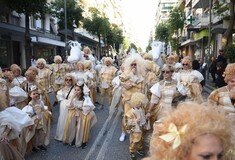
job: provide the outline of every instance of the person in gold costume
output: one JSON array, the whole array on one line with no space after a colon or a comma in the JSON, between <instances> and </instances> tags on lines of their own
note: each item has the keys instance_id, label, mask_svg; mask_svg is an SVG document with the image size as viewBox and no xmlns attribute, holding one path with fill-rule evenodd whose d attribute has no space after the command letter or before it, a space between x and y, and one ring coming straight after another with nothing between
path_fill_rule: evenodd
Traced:
<instances>
[{"instance_id":1,"label":"person in gold costume","mask_svg":"<svg viewBox=\"0 0 235 160\"><path fill-rule=\"evenodd\" d=\"M53 79L54 83L53 82L53 87L55 94L55 98L57 95L58 90L59 90L63 87L64 81L64 76L66 73L67 69L67 65L63 63L62 64L62 60L61 56L57 55L55 56L54 57L54 62L50 67L52 71L53 75ZM57 99L54 101L57 102Z\"/></svg>"},{"instance_id":2,"label":"person in gold costume","mask_svg":"<svg viewBox=\"0 0 235 160\"><path fill-rule=\"evenodd\" d=\"M94 111L93 110L95 107L88 96L84 96L83 90L83 86L84 86L83 82L78 82L77 84L76 82L74 89L74 93L68 104L68 115L67 120L65 126L63 138L63 143L72 145L73 140L75 143L76 147L78 147L82 146L83 150L86 147L89 137L91 127L97 122L96 116Z\"/></svg>"},{"instance_id":3,"label":"person in gold costume","mask_svg":"<svg viewBox=\"0 0 235 160\"><path fill-rule=\"evenodd\" d=\"M199 71L195 70L192 69L192 62L190 57L189 56L187 56L182 59L183 70L181 70L177 73L174 74L174 79L178 81L178 90L179 90L181 94L186 95L186 101L194 101L200 103L203 101L201 94L202 90L202 86L201 86L200 82L204 79L202 75Z\"/></svg>"},{"instance_id":4,"label":"person in gold costume","mask_svg":"<svg viewBox=\"0 0 235 160\"><path fill-rule=\"evenodd\" d=\"M3 79L3 75L1 67L0 70L0 91L1 89L0 96L0 111L1 111L10 106L9 91L9 90L6 80Z\"/></svg>"},{"instance_id":5,"label":"person in gold costume","mask_svg":"<svg viewBox=\"0 0 235 160\"><path fill-rule=\"evenodd\" d=\"M72 74L67 73L64 77L64 87L60 90L58 91L57 98L60 103L59 108L60 106L60 113L58 119L57 127L55 135L55 139L59 141L62 141L63 137L64 129L68 114L68 107L67 105L73 94L74 90L75 79Z\"/></svg>"},{"instance_id":6,"label":"person in gold costume","mask_svg":"<svg viewBox=\"0 0 235 160\"><path fill-rule=\"evenodd\" d=\"M231 100L234 98L232 98L235 92L235 63L231 63L233 64L228 64L225 70L224 75L225 76L224 79L227 84L226 86L219 88L215 90L209 95L208 100L211 103L221 108L225 111L227 115L226 117L230 119L234 124L233 129L235 126L235 111L234 102Z\"/></svg>"},{"instance_id":7,"label":"person in gold costume","mask_svg":"<svg viewBox=\"0 0 235 160\"><path fill-rule=\"evenodd\" d=\"M141 156L145 155L144 154L143 149L143 143L142 145L143 137L143 130L146 124L145 109L146 106L145 106L147 98L143 93L137 92L133 94L130 101L130 105L133 107L125 114L125 123L127 131L130 135L130 147L129 145L130 156L131 160L135 160L135 152L136 152Z\"/></svg>"},{"instance_id":8,"label":"person in gold costume","mask_svg":"<svg viewBox=\"0 0 235 160\"><path fill-rule=\"evenodd\" d=\"M163 66L162 71L161 70L164 79L161 81L155 84L151 87L150 92L152 93L150 103L150 107L149 105L148 111L146 115L147 118L151 118L150 119L152 125L156 120L160 121L163 118L170 112L174 109L172 105L173 98L176 97L177 93L177 81L176 81L172 79L172 75L174 72L174 67L171 65L167 64Z\"/></svg>"},{"instance_id":9,"label":"person in gold costume","mask_svg":"<svg viewBox=\"0 0 235 160\"><path fill-rule=\"evenodd\" d=\"M42 150L47 150L45 146L47 146L50 142L50 136L51 120L52 116L50 111L48 111L48 107L44 105L43 101L40 98L40 94L39 94L37 86L31 86L29 93L31 100L28 105L32 107L34 114L37 115L37 121L35 121L36 128L35 129L35 134L32 139L32 141L34 148L32 149L37 150L38 148Z\"/></svg>"},{"instance_id":10,"label":"person in gold costume","mask_svg":"<svg viewBox=\"0 0 235 160\"><path fill-rule=\"evenodd\" d=\"M112 81L116 75L117 69L112 65L113 61L114 60L110 57L105 57L104 60L104 64L106 65L103 65L100 72L98 73L100 74L99 77L101 97L101 100L100 105L101 103L100 109L103 109L104 103L105 94L107 93L108 95L108 103L109 107L110 107L112 99L112 90L113 88L111 82L112 84Z\"/></svg>"},{"instance_id":11,"label":"person in gold costume","mask_svg":"<svg viewBox=\"0 0 235 160\"><path fill-rule=\"evenodd\" d=\"M39 58L36 62L36 63L38 70L38 74L36 78L36 80L42 87L44 91L44 95L43 100L46 106L47 105L49 109L50 110L51 110L51 106L49 96L49 94L52 90L52 72L51 70L47 68L47 65L45 59L41 58Z\"/></svg>"},{"instance_id":12,"label":"person in gold costume","mask_svg":"<svg viewBox=\"0 0 235 160\"><path fill-rule=\"evenodd\" d=\"M131 108L130 101L131 97L135 92L139 92L144 93L145 89L145 76L146 72L144 64L144 59L138 54L134 54L125 59L124 63L123 64L123 71L124 71L119 77L121 81L122 91L122 100L124 109L124 116ZM120 141L124 141L125 140L126 132L126 128L124 124L125 120L125 116L123 117L122 126L122 133L119 139Z\"/></svg>"},{"instance_id":13,"label":"person in gold costume","mask_svg":"<svg viewBox=\"0 0 235 160\"><path fill-rule=\"evenodd\" d=\"M93 104L97 103L97 75L96 70L92 68L92 65L90 60L88 60L84 62L84 69L86 76L87 74L88 80L88 84L87 84L90 91L90 96L93 103Z\"/></svg>"},{"instance_id":14,"label":"person in gold costume","mask_svg":"<svg viewBox=\"0 0 235 160\"><path fill-rule=\"evenodd\" d=\"M152 70L156 75L158 78L160 75L160 66L157 65L159 64L156 64L153 60L153 56L149 53L145 53L143 57L146 61L148 61L152 63Z\"/></svg>"},{"instance_id":15,"label":"person in gold costume","mask_svg":"<svg viewBox=\"0 0 235 160\"><path fill-rule=\"evenodd\" d=\"M19 137L22 130L26 127L30 126L34 124L33 120L24 112L21 110L15 107L9 107L4 110L0 112L0 159L3 160L24 160L24 155L21 154L21 145L19 142Z\"/></svg>"},{"instance_id":16,"label":"person in gold costume","mask_svg":"<svg viewBox=\"0 0 235 160\"><path fill-rule=\"evenodd\" d=\"M170 113L161 123L155 122L154 126L154 130L150 142L150 156L143 160L223 160L232 160L232 156L234 155L234 143L233 132L231 128L231 124L227 119L225 114L219 112L216 108L211 106L207 106L193 102L186 102L179 105L176 110Z\"/></svg>"}]
</instances>

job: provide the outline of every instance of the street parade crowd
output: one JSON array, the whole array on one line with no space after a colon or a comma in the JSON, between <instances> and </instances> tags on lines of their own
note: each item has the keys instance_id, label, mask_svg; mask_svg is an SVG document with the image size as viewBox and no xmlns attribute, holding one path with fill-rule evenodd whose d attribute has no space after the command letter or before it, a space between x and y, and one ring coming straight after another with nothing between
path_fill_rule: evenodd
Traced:
<instances>
[{"instance_id":1,"label":"street parade crowd","mask_svg":"<svg viewBox=\"0 0 235 160\"><path fill-rule=\"evenodd\" d=\"M101 110L107 106L111 115L116 109L123 109L122 129L119 140L124 141L128 133L130 141L129 145L130 159L135 159L137 154L147 156L143 151L143 142L146 132L152 132L150 143L150 152L147 159L152 160L166 160L235 159L234 141L235 135L235 64L228 64L223 73L225 85L213 91L206 100L202 98L203 82L205 76L199 71L192 68L192 59L188 55L179 60L179 55L162 56L163 66L156 63L151 53L136 53L124 54L119 60L118 65L114 65L114 60L110 57L103 57L99 64L89 48L85 47L82 52L82 57L71 63L69 58L64 60L58 55L54 56L54 63L49 65L43 57L36 60L36 66L30 66L23 75L21 69L16 63L9 66L9 70L0 73L0 160L7 160L11 159L18 160L24 159L25 153L41 150L46 150L50 142L50 132L53 112L49 94L54 91L56 101L59 105L60 112L54 139L68 145L73 145L77 147L86 148L92 126L96 124L98 118L93 109ZM106 94L108 99L108 106L103 105ZM100 102L97 98L98 90L100 94Z\"/></svg>"}]
</instances>

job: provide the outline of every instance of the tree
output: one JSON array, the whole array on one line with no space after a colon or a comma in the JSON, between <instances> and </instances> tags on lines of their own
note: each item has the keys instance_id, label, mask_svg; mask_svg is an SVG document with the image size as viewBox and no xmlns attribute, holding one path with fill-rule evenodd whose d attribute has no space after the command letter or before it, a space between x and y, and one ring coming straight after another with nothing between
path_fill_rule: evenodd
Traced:
<instances>
[{"instance_id":1,"label":"tree","mask_svg":"<svg viewBox=\"0 0 235 160\"><path fill-rule=\"evenodd\" d=\"M26 65L27 67L31 65L31 56L32 58L31 51L31 45L30 47L31 41L29 25L29 20L30 16L34 16L36 18L42 17L48 10L48 5L47 0L2 0L3 5L4 5L11 11L15 11L20 14L24 14L25 16L25 49L26 61Z\"/></svg>"},{"instance_id":2,"label":"tree","mask_svg":"<svg viewBox=\"0 0 235 160\"><path fill-rule=\"evenodd\" d=\"M184 26L184 22L186 18L185 17L185 13L181 10L177 8L174 8L174 9L170 11L170 14L168 22L169 23L170 37L171 44L173 47L172 49L178 53L179 47L178 49L179 45L179 30L182 34L182 31Z\"/></svg>"},{"instance_id":3,"label":"tree","mask_svg":"<svg viewBox=\"0 0 235 160\"><path fill-rule=\"evenodd\" d=\"M165 42L165 44L168 44L170 35L170 31L167 23L161 23L156 27L155 34L155 39L157 39L163 42Z\"/></svg>"},{"instance_id":4,"label":"tree","mask_svg":"<svg viewBox=\"0 0 235 160\"><path fill-rule=\"evenodd\" d=\"M67 11L66 9L67 17L67 27L68 29L73 30L75 24L78 28L80 25L80 23L83 19L82 13L84 12L81 6L78 1L72 0L66 0L66 5ZM64 8L64 0L56 0L52 2L51 3L50 7L51 11L51 14L59 19L58 23L59 29L64 29L65 27L65 15L63 11L62 11Z\"/></svg>"},{"instance_id":5,"label":"tree","mask_svg":"<svg viewBox=\"0 0 235 160\"><path fill-rule=\"evenodd\" d=\"M122 30L116 25L112 25L111 30L109 30L107 37L107 42L108 46L110 45L112 45L110 46L115 45L114 47L116 48L114 48L117 52L119 48L119 44L122 44L124 39Z\"/></svg>"},{"instance_id":6,"label":"tree","mask_svg":"<svg viewBox=\"0 0 235 160\"><path fill-rule=\"evenodd\" d=\"M109 19L104 16L100 16L102 15L96 9L92 8L92 14L91 18L84 18L83 22L83 26L85 29L98 37L99 42L98 59L100 59L101 53L101 39L102 37L104 42L106 45L107 38L106 40L108 32L111 30L111 26L109 20Z\"/></svg>"}]
</instances>

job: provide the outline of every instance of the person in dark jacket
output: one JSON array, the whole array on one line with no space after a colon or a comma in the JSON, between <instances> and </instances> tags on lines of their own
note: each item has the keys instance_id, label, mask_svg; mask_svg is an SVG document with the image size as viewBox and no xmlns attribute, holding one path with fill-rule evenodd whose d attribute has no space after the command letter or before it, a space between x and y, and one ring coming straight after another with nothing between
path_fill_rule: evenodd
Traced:
<instances>
[{"instance_id":1,"label":"person in dark jacket","mask_svg":"<svg viewBox=\"0 0 235 160\"><path fill-rule=\"evenodd\" d=\"M209 71L212 77L214 84L216 81L216 76L215 76L217 69L216 65L216 61L215 57L211 57L211 63L209 67Z\"/></svg>"}]
</instances>

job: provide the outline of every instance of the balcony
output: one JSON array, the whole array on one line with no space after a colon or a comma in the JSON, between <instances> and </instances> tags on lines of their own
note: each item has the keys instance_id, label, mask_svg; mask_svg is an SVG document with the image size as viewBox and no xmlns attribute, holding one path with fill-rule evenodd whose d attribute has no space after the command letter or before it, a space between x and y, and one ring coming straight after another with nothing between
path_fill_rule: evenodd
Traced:
<instances>
[{"instance_id":1,"label":"balcony","mask_svg":"<svg viewBox=\"0 0 235 160\"><path fill-rule=\"evenodd\" d=\"M191 1L193 0L185 0L185 7L191 7Z\"/></svg>"},{"instance_id":2,"label":"balcony","mask_svg":"<svg viewBox=\"0 0 235 160\"><path fill-rule=\"evenodd\" d=\"M188 27L188 29L192 30L197 29L195 30L202 28L207 28L209 24L209 16L207 15L201 15L197 16L189 16L188 15L186 24Z\"/></svg>"},{"instance_id":3,"label":"balcony","mask_svg":"<svg viewBox=\"0 0 235 160\"><path fill-rule=\"evenodd\" d=\"M192 0L192 8L205 8L209 7L209 0Z\"/></svg>"}]
</instances>

